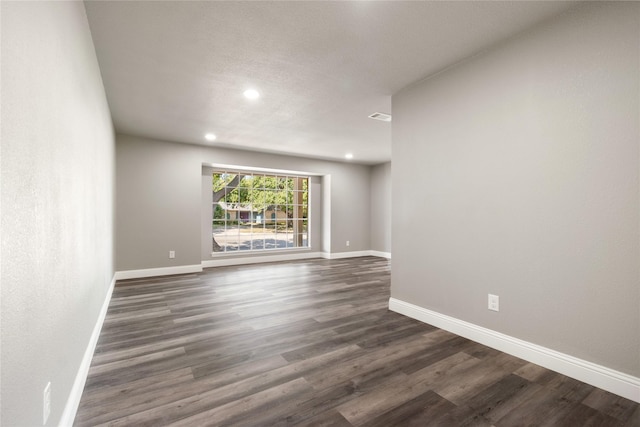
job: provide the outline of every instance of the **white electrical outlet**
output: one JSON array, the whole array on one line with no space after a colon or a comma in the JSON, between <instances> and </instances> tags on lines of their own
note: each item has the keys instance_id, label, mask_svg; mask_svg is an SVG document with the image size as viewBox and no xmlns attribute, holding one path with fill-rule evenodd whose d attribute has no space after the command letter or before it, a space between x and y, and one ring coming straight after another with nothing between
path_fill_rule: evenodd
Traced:
<instances>
[{"instance_id":1,"label":"white electrical outlet","mask_svg":"<svg viewBox=\"0 0 640 427\"><path fill-rule=\"evenodd\" d=\"M43 425L46 425L51 409L51 384L52 383L48 382L44 390L43 395Z\"/></svg>"},{"instance_id":2,"label":"white electrical outlet","mask_svg":"<svg viewBox=\"0 0 640 427\"><path fill-rule=\"evenodd\" d=\"M349 242L347 239L346 244L347 247L350 246L350 240Z\"/></svg>"},{"instance_id":3,"label":"white electrical outlet","mask_svg":"<svg viewBox=\"0 0 640 427\"><path fill-rule=\"evenodd\" d=\"M490 294L488 294L488 309L494 311L498 312L499 310L499 296Z\"/></svg>"},{"instance_id":4,"label":"white electrical outlet","mask_svg":"<svg viewBox=\"0 0 640 427\"><path fill-rule=\"evenodd\" d=\"M170 259L174 259L175 257L175 251L169 251L169 257Z\"/></svg>"}]
</instances>

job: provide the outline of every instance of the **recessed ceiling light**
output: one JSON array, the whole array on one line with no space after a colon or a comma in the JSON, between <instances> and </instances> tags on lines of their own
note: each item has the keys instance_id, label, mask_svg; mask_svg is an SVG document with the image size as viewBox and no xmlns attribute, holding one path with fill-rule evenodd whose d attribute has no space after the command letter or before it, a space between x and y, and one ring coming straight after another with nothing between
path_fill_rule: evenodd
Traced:
<instances>
[{"instance_id":1,"label":"recessed ceiling light","mask_svg":"<svg viewBox=\"0 0 640 427\"><path fill-rule=\"evenodd\" d=\"M205 139L208 141L214 141L216 139L216 135L211 133L208 133L205 135Z\"/></svg>"},{"instance_id":2,"label":"recessed ceiling light","mask_svg":"<svg viewBox=\"0 0 640 427\"><path fill-rule=\"evenodd\" d=\"M249 89L244 92L244 96L249 99L255 99L259 98L260 95L258 91L253 89Z\"/></svg>"},{"instance_id":3,"label":"recessed ceiling light","mask_svg":"<svg viewBox=\"0 0 640 427\"><path fill-rule=\"evenodd\" d=\"M347 153L345 156L346 159L351 159L353 158L353 154L351 153Z\"/></svg>"}]
</instances>

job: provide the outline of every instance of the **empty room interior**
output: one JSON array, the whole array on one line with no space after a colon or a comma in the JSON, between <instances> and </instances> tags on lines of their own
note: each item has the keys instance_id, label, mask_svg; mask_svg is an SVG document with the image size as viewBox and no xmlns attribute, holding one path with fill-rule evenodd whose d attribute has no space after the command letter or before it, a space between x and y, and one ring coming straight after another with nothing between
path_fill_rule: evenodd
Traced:
<instances>
[{"instance_id":1,"label":"empty room interior","mask_svg":"<svg viewBox=\"0 0 640 427\"><path fill-rule=\"evenodd\" d=\"M0 425L5 426L270 426L274 425L335 426L640 426L640 2L527 1L342 1L338 2L144 1L0 2L1 40L1 260Z\"/></svg>"}]
</instances>

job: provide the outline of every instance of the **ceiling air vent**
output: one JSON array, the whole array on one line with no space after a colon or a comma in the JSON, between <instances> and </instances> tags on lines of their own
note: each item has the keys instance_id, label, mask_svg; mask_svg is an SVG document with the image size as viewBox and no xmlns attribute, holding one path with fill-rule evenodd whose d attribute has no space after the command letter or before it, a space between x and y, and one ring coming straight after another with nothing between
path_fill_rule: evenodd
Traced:
<instances>
[{"instance_id":1,"label":"ceiling air vent","mask_svg":"<svg viewBox=\"0 0 640 427\"><path fill-rule=\"evenodd\" d=\"M380 113L381 112L376 112L372 114L368 116L368 117L372 119L379 120L387 122L390 122L392 117L390 114Z\"/></svg>"}]
</instances>

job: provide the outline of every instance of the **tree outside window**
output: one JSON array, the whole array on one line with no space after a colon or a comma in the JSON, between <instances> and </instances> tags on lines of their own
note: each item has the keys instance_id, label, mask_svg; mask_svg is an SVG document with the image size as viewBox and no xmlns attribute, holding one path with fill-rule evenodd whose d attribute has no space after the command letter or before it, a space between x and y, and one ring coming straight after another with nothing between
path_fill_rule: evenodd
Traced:
<instances>
[{"instance_id":1,"label":"tree outside window","mask_svg":"<svg viewBox=\"0 0 640 427\"><path fill-rule=\"evenodd\" d=\"M280 175L253 173L228 171L214 171L212 177L213 207L213 227L212 240L214 252L227 252L308 247L308 208L309 176Z\"/></svg>"}]
</instances>

